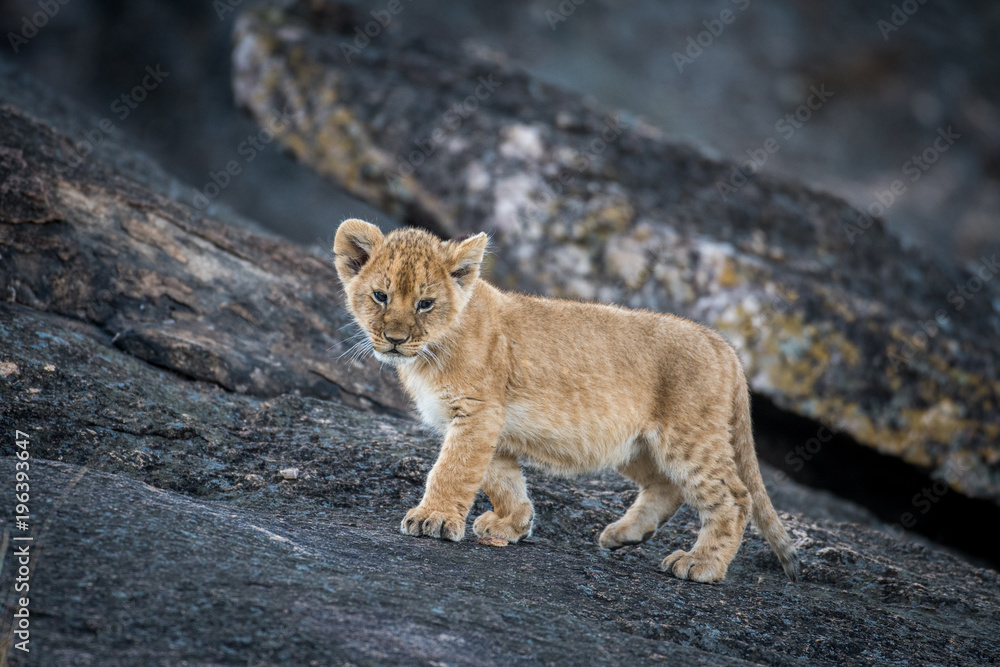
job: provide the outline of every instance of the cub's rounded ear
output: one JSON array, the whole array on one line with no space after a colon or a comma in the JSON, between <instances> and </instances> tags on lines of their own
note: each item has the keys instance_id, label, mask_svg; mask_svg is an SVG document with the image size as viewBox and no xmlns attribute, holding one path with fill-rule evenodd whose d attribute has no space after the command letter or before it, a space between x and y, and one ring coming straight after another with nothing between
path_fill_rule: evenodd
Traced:
<instances>
[{"instance_id":1,"label":"cub's rounded ear","mask_svg":"<svg viewBox=\"0 0 1000 667\"><path fill-rule=\"evenodd\" d=\"M489 239L486 233L481 232L460 242L451 241L452 248L451 252L452 264L450 275L462 289L468 289L479 276L480 268Z\"/></svg>"},{"instance_id":2,"label":"cub's rounded ear","mask_svg":"<svg viewBox=\"0 0 1000 667\"><path fill-rule=\"evenodd\" d=\"M357 275L383 241L383 235L379 228L367 222L357 219L347 219L341 223L336 233L333 249L335 256L335 266L342 283L347 284Z\"/></svg>"}]
</instances>

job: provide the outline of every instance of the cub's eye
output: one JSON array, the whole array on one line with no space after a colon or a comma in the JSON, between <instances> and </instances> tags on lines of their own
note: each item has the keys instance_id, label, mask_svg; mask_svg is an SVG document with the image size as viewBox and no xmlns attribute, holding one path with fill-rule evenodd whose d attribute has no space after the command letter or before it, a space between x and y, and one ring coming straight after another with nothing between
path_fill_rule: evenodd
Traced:
<instances>
[{"instance_id":1,"label":"cub's eye","mask_svg":"<svg viewBox=\"0 0 1000 667\"><path fill-rule=\"evenodd\" d=\"M434 304L434 299L426 299L418 302L418 311L427 311L431 309Z\"/></svg>"},{"instance_id":2,"label":"cub's eye","mask_svg":"<svg viewBox=\"0 0 1000 667\"><path fill-rule=\"evenodd\" d=\"M376 289L373 293L373 297L377 303L386 303L388 298L386 293Z\"/></svg>"}]
</instances>

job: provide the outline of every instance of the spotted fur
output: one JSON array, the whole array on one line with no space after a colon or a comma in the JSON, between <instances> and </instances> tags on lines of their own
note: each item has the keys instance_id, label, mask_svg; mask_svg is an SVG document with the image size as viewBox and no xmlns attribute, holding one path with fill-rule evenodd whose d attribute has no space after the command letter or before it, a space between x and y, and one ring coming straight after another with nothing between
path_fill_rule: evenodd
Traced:
<instances>
[{"instance_id":1,"label":"spotted fur","mask_svg":"<svg viewBox=\"0 0 1000 667\"><path fill-rule=\"evenodd\" d=\"M336 266L347 293L349 307L379 360L394 365L424 421L444 435L439 457L428 477L423 499L402 520L402 533L460 540L477 490L483 489L494 507L474 521L473 532L516 542L530 535L534 515L518 460L527 459L557 473L570 474L613 467L640 485L639 496L623 517L606 527L599 539L600 546L613 549L646 541L686 501L698 511L703 526L691 551L675 551L663 561L662 568L680 578L704 582L721 581L739 547L747 522L752 519L794 581L798 572L795 551L771 504L760 475L751 432L747 382L736 351L718 333L681 317L598 304L535 297L500 291L478 277L488 238L483 233L460 241L443 241L426 231L405 228L385 235L375 226L354 218L341 224L335 239Z\"/></svg>"}]
</instances>

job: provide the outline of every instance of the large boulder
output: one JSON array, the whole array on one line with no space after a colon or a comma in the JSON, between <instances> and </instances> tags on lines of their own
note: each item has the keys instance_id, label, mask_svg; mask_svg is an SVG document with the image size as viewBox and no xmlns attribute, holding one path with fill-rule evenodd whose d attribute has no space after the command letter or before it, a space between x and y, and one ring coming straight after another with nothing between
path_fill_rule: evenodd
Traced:
<instances>
[{"instance_id":1,"label":"large boulder","mask_svg":"<svg viewBox=\"0 0 1000 667\"><path fill-rule=\"evenodd\" d=\"M544 84L483 47L418 40L402 43L389 31L364 40L357 36L371 18L342 3L309 1L247 13L237 22L233 55L235 96L262 126L270 127L296 156L362 198L408 222L451 235L488 230L493 234L493 279L502 286L561 296L609 301L685 315L719 328L741 350L753 390L787 411L827 424L829 430L924 469L962 493L1000 503L1000 372L1000 284L996 257L985 257L972 273L902 246L881 224L836 198L797 183L764 178L737 179L735 165L710 159L693 149L666 141L657 130L625 114L604 112L578 95ZM291 121L276 124L276 110Z\"/></svg>"}]
</instances>

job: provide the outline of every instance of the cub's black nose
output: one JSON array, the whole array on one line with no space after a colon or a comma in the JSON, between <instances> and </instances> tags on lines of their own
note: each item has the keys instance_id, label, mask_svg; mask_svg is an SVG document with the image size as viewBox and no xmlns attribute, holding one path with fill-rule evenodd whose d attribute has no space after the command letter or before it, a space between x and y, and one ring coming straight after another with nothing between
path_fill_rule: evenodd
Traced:
<instances>
[{"instance_id":1,"label":"cub's black nose","mask_svg":"<svg viewBox=\"0 0 1000 667\"><path fill-rule=\"evenodd\" d=\"M399 345L404 343L409 340L410 336L406 335L401 338L394 337L384 331L383 335L387 341L395 345ZM400 334L396 334L397 336Z\"/></svg>"}]
</instances>

